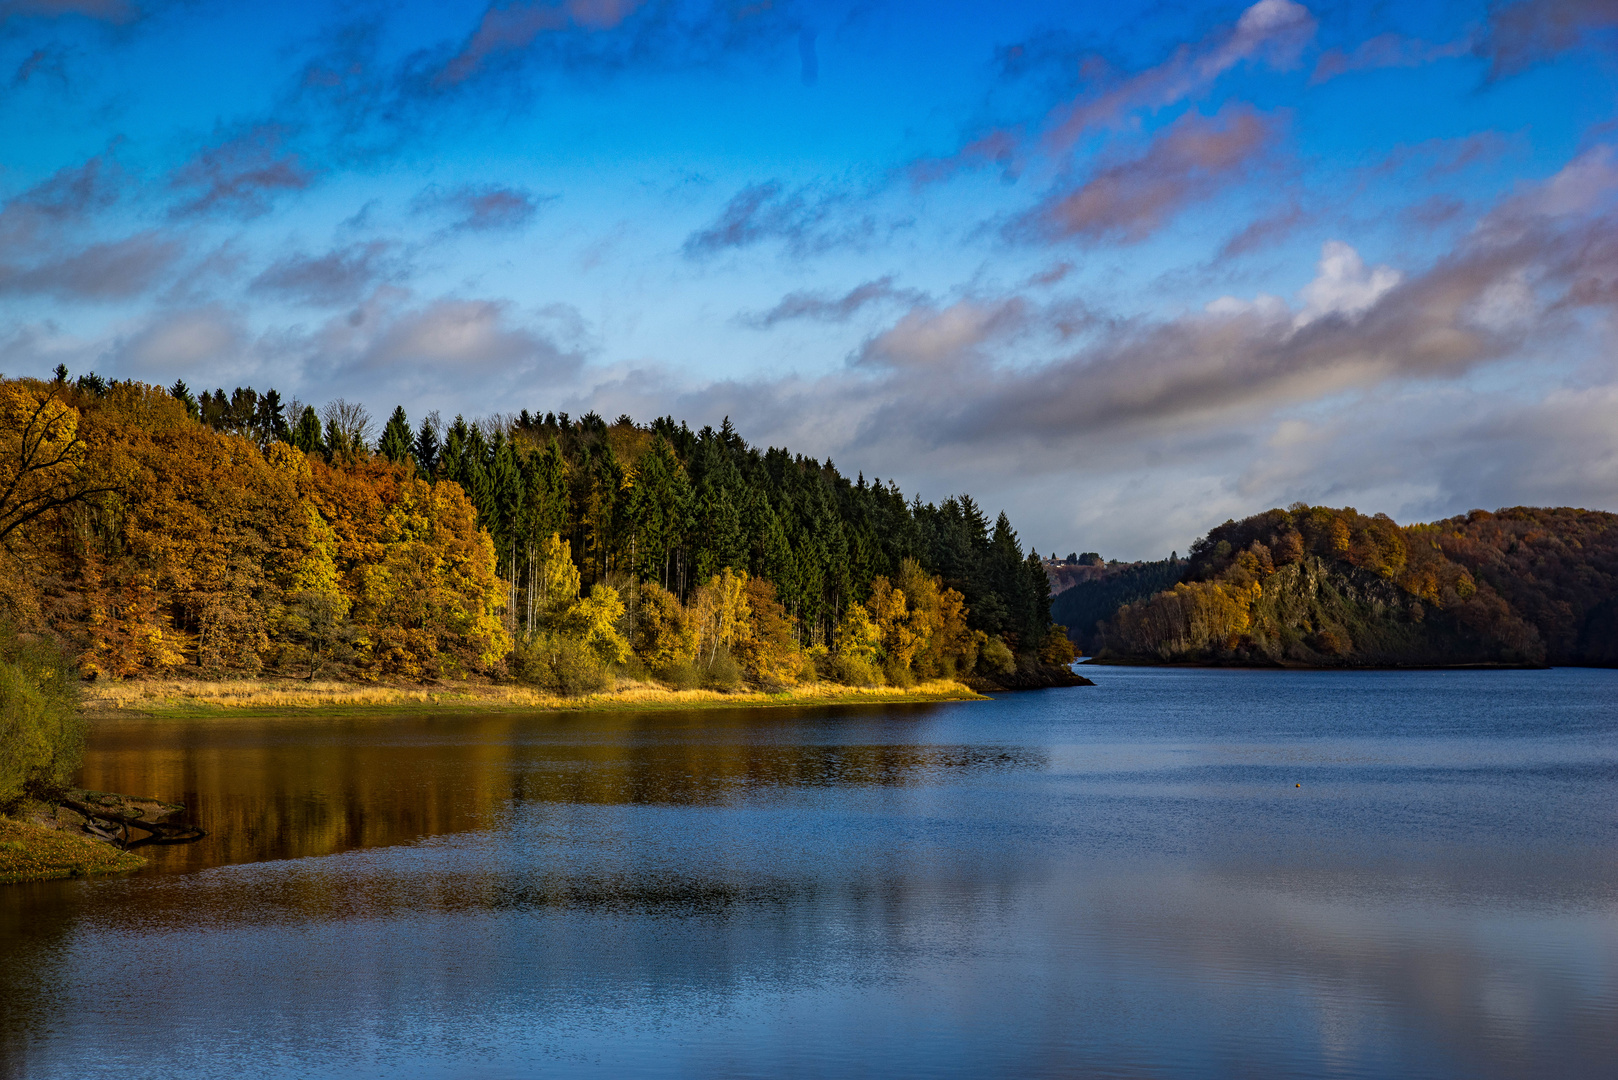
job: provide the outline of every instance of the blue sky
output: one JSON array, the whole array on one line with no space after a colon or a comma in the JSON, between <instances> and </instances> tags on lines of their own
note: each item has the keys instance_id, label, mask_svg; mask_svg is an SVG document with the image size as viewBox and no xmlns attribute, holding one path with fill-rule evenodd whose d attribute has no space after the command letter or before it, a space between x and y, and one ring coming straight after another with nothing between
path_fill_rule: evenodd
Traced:
<instances>
[{"instance_id":1,"label":"blue sky","mask_svg":"<svg viewBox=\"0 0 1618 1080\"><path fill-rule=\"evenodd\" d=\"M969 489L1042 549L1155 558L1230 517L1299 500L1387 511L1404 522L1517 503L1618 508L1618 384L1611 319L1618 294L1617 4L1604 0L1374 4L732 3L581 0L560 3L230 4L201 0L0 0L0 372L41 376L54 367L205 388L251 384L318 404L335 397L473 417L525 408L734 422L748 439L817 455L934 498Z\"/></svg>"}]
</instances>

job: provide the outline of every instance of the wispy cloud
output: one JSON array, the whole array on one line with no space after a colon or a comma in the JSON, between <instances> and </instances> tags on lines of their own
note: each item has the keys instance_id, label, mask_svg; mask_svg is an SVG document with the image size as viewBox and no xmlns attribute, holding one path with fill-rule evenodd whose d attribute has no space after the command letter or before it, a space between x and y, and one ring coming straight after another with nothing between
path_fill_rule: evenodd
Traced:
<instances>
[{"instance_id":1,"label":"wispy cloud","mask_svg":"<svg viewBox=\"0 0 1618 1080\"><path fill-rule=\"evenodd\" d=\"M1279 242L1289 236L1310 217L1299 203L1292 201L1269 213L1257 217L1229 237L1220 248L1216 260L1223 261L1239 257Z\"/></svg>"},{"instance_id":2,"label":"wispy cloud","mask_svg":"<svg viewBox=\"0 0 1618 1080\"><path fill-rule=\"evenodd\" d=\"M57 18L67 16L78 16L113 23L126 23L140 16L140 8L123 0L0 0L0 22L19 17Z\"/></svg>"},{"instance_id":3,"label":"wispy cloud","mask_svg":"<svg viewBox=\"0 0 1618 1080\"><path fill-rule=\"evenodd\" d=\"M215 214L249 218L266 214L277 195L306 189L313 183L316 173L296 153L285 149L287 130L276 124L261 124L228 137L200 151L193 159L175 171L170 179L170 188L182 195L171 212L175 217Z\"/></svg>"},{"instance_id":4,"label":"wispy cloud","mask_svg":"<svg viewBox=\"0 0 1618 1080\"><path fill-rule=\"evenodd\" d=\"M1126 243L1143 241L1192 201L1206 197L1222 184L1245 173L1269 151L1278 130L1275 118L1239 106L1228 106L1211 118L1189 112L1157 134L1143 154L1103 167L1073 187L1056 189L1012 228L1016 235L1054 240L1074 239Z\"/></svg>"},{"instance_id":5,"label":"wispy cloud","mask_svg":"<svg viewBox=\"0 0 1618 1080\"><path fill-rule=\"evenodd\" d=\"M711 256L726 250L751 247L769 241L779 241L789 253L800 256L820 252L839 246L856 246L870 239L879 229L874 216L860 212L851 196L842 192L821 190L806 186L790 189L780 181L773 180L746 186L731 198L712 223L689 234L681 248L686 257L696 259Z\"/></svg>"},{"instance_id":6,"label":"wispy cloud","mask_svg":"<svg viewBox=\"0 0 1618 1080\"><path fill-rule=\"evenodd\" d=\"M1246 9L1233 24L1222 26L1198 42L1180 45L1162 62L1133 73L1118 73L1104 58L1091 54L1071 59L1068 64L1085 75L1083 91L1053 107L1038 122L1004 126L976 135L954 152L941 158L923 158L909 165L909 176L918 184L947 180L963 170L994 164L1013 175L1022 170L1022 159L1038 154L1063 156L1089 131L1124 127L1134 118L1199 98L1226 74L1243 63L1259 63L1278 68L1292 67L1315 34L1316 20L1305 7L1290 0L1260 0Z\"/></svg>"},{"instance_id":7,"label":"wispy cloud","mask_svg":"<svg viewBox=\"0 0 1618 1080\"><path fill-rule=\"evenodd\" d=\"M476 29L462 47L444 66L436 80L441 84L458 84L475 74L488 58L497 54L525 50L541 35L568 28L598 31L614 29L639 8L645 0L567 0L561 3L518 3L491 6L486 9Z\"/></svg>"},{"instance_id":8,"label":"wispy cloud","mask_svg":"<svg viewBox=\"0 0 1618 1080\"><path fill-rule=\"evenodd\" d=\"M53 296L60 299L97 301L125 299L150 291L182 255L182 244L158 231L147 231L123 239L91 243L68 251L52 249L43 257L19 264L0 263L0 294Z\"/></svg>"},{"instance_id":9,"label":"wispy cloud","mask_svg":"<svg viewBox=\"0 0 1618 1080\"><path fill-rule=\"evenodd\" d=\"M801 291L790 293L769 310L761 314L743 318L746 324L766 329L784 321L799 319L835 323L846 322L859 312L869 307L891 303L920 303L925 295L917 290L894 287L894 276L889 275L859 285L839 296L821 292Z\"/></svg>"},{"instance_id":10,"label":"wispy cloud","mask_svg":"<svg viewBox=\"0 0 1618 1080\"><path fill-rule=\"evenodd\" d=\"M1445 179L1476 165L1495 163L1509 154L1526 149L1526 141L1520 134L1515 136L1492 130L1485 130L1460 137L1438 138L1396 145L1373 169L1379 173L1388 174L1411 168L1419 169L1421 175L1428 179Z\"/></svg>"},{"instance_id":11,"label":"wispy cloud","mask_svg":"<svg viewBox=\"0 0 1618 1080\"><path fill-rule=\"evenodd\" d=\"M1522 0L1518 3L1500 4L1492 10L1487 32L1477 48L1490 61L1492 73L1497 77L1514 74L1534 64L1571 50L1589 47L1613 47L1613 33L1618 30L1618 7L1608 0Z\"/></svg>"},{"instance_id":12,"label":"wispy cloud","mask_svg":"<svg viewBox=\"0 0 1618 1080\"><path fill-rule=\"evenodd\" d=\"M1317 61L1310 82L1317 85L1348 73L1365 70L1392 68L1414 68L1442 60L1467 56L1475 50L1476 44L1472 38L1464 37L1450 42L1434 43L1391 32L1371 37L1348 52L1334 48L1323 53Z\"/></svg>"},{"instance_id":13,"label":"wispy cloud","mask_svg":"<svg viewBox=\"0 0 1618 1080\"><path fill-rule=\"evenodd\" d=\"M419 213L446 214L453 219L447 229L452 232L488 232L517 230L530 223L543 204L555 197L541 196L523 188L492 184L488 185L465 185L451 189L429 188L414 200L413 207Z\"/></svg>"},{"instance_id":14,"label":"wispy cloud","mask_svg":"<svg viewBox=\"0 0 1618 1080\"><path fill-rule=\"evenodd\" d=\"M398 279L406 269L395 244L385 241L373 240L334 249L321 254L296 253L278 259L257 275L249 285L249 292L282 297L310 306L341 306L354 303L380 283Z\"/></svg>"}]
</instances>

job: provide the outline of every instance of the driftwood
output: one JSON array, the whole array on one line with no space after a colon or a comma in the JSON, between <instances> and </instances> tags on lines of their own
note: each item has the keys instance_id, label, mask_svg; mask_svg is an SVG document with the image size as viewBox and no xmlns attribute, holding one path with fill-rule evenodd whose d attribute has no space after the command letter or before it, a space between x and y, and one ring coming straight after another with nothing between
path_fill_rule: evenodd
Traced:
<instances>
[{"instance_id":1,"label":"driftwood","mask_svg":"<svg viewBox=\"0 0 1618 1080\"><path fill-rule=\"evenodd\" d=\"M88 832L128 848L151 843L185 843L203 838L208 833L193 825L175 823L161 820L185 808L181 805L160 803L155 800L135 800L106 793L74 790L59 799L59 804L86 818L84 828ZM148 835L131 840L130 829L140 829ZM101 822L117 827L110 831Z\"/></svg>"}]
</instances>

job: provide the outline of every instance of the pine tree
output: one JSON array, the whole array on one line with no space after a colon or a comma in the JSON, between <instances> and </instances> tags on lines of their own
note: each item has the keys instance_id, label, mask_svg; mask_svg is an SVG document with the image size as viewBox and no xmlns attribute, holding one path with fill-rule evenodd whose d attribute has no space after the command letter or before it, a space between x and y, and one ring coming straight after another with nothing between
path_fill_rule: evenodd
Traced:
<instances>
[{"instance_id":1,"label":"pine tree","mask_svg":"<svg viewBox=\"0 0 1618 1080\"><path fill-rule=\"evenodd\" d=\"M412 450L412 455L422 476L431 479L435 474L438 464L440 448L437 431L436 412L424 418L417 432Z\"/></svg>"},{"instance_id":2,"label":"pine tree","mask_svg":"<svg viewBox=\"0 0 1618 1080\"><path fill-rule=\"evenodd\" d=\"M169 390L170 395L184 405L189 416L194 420L200 418L200 407L198 402L183 379L177 379L174 385ZM66 370L65 366L59 366L59 373L65 382Z\"/></svg>"},{"instance_id":3,"label":"pine tree","mask_svg":"<svg viewBox=\"0 0 1618 1080\"><path fill-rule=\"evenodd\" d=\"M407 418L402 406L396 406L387 423L378 444L378 452L389 461L395 463L404 462L412 456L413 451L411 434Z\"/></svg>"},{"instance_id":4,"label":"pine tree","mask_svg":"<svg viewBox=\"0 0 1618 1080\"><path fill-rule=\"evenodd\" d=\"M261 447L266 447L273 441L290 441L290 434L284 414L285 409L278 391L272 388L259 398L254 423Z\"/></svg>"},{"instance_id":5,"label":"pine tree","mask_svg":"<svg viewBox=\"0 0 1618 1080\"><path fill-rule=\"evenodd\" d=\"M313 406L305 406L290 439L293 446L309 455L324 454L321 423Z\"/></svg>"}]
</instances>

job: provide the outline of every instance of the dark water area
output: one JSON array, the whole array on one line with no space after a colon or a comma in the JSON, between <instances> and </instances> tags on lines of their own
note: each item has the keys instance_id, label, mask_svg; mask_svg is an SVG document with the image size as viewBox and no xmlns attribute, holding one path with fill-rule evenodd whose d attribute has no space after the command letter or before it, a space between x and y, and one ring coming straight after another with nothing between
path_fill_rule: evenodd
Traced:
<instances>
[{"instance_id":1,"label":"dark water area","mask_svg":"<svg viewBox=\"0 0 1618 1080\"><path fill-rule=\"evenodd\" d=\"M82 784L184 802L211 836L195 845L153 849L149 868L121 878L0 887L0 1075L26 1077L1077 1077L1610 1077L1618 1075L1618 671L1336 673L1095 669L1096 686L929 707L455 717L106 722L93 727Z\"/></svg>"}]
</instances>

